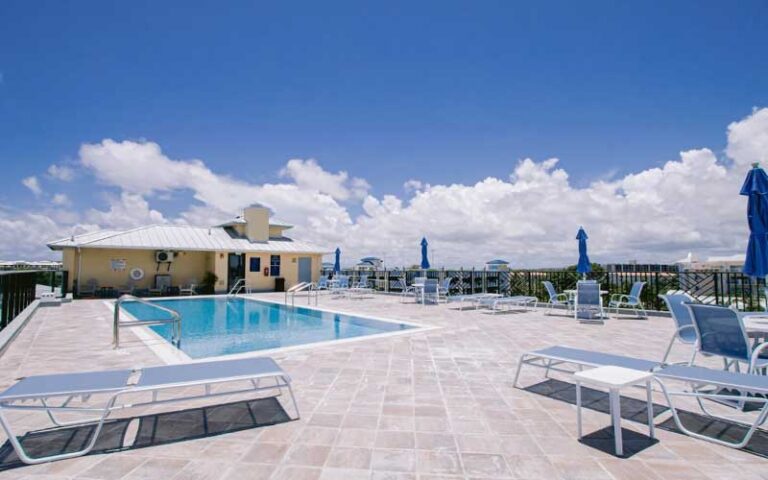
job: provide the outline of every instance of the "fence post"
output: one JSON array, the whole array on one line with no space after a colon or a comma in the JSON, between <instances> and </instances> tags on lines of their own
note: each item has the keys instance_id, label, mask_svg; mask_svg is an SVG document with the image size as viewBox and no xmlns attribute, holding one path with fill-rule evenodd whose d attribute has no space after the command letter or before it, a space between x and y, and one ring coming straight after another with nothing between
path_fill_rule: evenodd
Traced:
<instances>
[{"instance_id":1,"label":"fence post","mask_svg":"<svg viewBox=\"0 0 768 480\"><path fill-rule=\"evenodd\" d=\"M718 273L713 271L712 276L713 274L714 294L715 300L715 304L720 304L720 298Z\"/></svg>"}]
</instances>

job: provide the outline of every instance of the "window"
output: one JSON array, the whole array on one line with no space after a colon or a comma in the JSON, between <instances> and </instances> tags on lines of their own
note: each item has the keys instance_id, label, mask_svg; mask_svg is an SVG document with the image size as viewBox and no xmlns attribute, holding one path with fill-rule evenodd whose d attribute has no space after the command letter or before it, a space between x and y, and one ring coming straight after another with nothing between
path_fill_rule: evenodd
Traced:
<instances>
[{"instance_id":1,"label":"window","mask_svg":"<svg viewBox=\"0 0 768 480\"><path fill-rule=\"evenodd\" d=\"M271 255L270 260L270 276L271 276L275 277L280 276L280 255Z\"/></svg>"},{"instance_id":2,"label":"window","mask_svg":"<svg viewBox=\"0 0 768 480\"><path fill-rule=\"evenodd\" d=\"M250 258L249 267L249 271L252 272L260 272L261 270L260 261L260 257L252 257Z\"/></svg>"}]
</instances>

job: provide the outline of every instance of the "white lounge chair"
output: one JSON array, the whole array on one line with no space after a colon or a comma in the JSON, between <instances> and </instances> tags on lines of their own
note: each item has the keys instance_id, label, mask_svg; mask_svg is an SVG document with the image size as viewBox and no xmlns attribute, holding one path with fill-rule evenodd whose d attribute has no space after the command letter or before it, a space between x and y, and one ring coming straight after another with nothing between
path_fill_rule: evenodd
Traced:
<instances>
[{"instance_id":1,"label":"white lounge chair","mask_svg":"<svg viewBox=\"0 0 768 480\"><path fill-rule=\"evenodd\" d=\"M514 308L522 309L526 311L537 306L538 301L537 297L531 296L512 296L496 298L492 297L488 298L481 298L478 303L478 306L488 307L492 313L495 313Z\"/></svg>"},{"instance_id":2,"label":"white lounge chair","mask_svg":"<svg viewBox=\"0 0 768 480\"><path fill-rule=\"evenodd\" d=\"M447 297L447 303L459 303L459 309L462 310L464 309L464 304L467 303L474 307L478 307L479 303L488 300L502 298L502 294L480 293L476 294L455 295Z\"/></svg>"},{"instance_id":3,"label":"white lounge chair","mask_svg":"<svg viewBox=\"0 0 768 480\"><path fill-rule=\"evenodd\" d=\"M296 420L299 416L298 407L292 390L290 377L270 358L250 358L154 367L135 370L131 369L32 376L23 378L0 394L0 423L16 453L25 464L36 464L81 456L92 450L106 420L112 412L129 408L202 399L275 389L281 393L284 388L289 392ZM34 458L28 455L5 416L5 412L10 410L45 412L56 426L94 425L84 448L73 452ZM62 412L97 416L78 422L62 422L55 415ZM226 390L219 388L212 391L210 386L238 382L235 388ZM158 399L158 392L174 388L178 395L168 392L162 400ZM145 401L138 401L135 394L146 393L149 398ZM198 393L188 387L204 386L203 393ZM263 379L274 380L268 385L260 385ZM130 395L126 402L121 404L122 397ZM76 399L82 399L83 405Z\"/></svg>"},{"instance_id":4,"label":"white lounge chair","mask_svg":"<svg viewBox=\"0 0 768 480\"><path fill-rule=\"evenodd\" d=\"M758 427L764 423L768 417L768 376L682 365L665 365L654 361L561 346L554 346L522 354L513 383L517 388L522 366L533 366L550 371L573 373L586 367L615 366L642 371L653 372L655 381L660 385L677 428L689 436L734 448L741 448L746 446ZM746 428L742 438L735 441L727 441L690 430L683 424L672 398L676 397L691 397L696 399L703 414L707 417L728 423L736 423ZM755 413L755 420L750 422L714 414L704 406L703 400L711 400L723 404L738 407L748 403L756 403L762 405ZM684 383L689 388L673 389L670 382ZM568 364L576 366L575 370L561 367ZM725 390L737 391L736 395L724 393Z\"/></svg>"}]
</instances>

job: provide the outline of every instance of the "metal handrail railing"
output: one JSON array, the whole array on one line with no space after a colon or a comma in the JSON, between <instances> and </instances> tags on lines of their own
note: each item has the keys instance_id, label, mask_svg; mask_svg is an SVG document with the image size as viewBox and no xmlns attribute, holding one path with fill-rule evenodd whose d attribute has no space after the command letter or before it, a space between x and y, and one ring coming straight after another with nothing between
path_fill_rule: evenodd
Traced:
<instances>
[{"instance_id":1,"label":"metal handrail railing","mask_svg":"<svg viewBox=\"0 0 768 480\"><path fill-rule=\"evenodd\" d=\"M319 291L315 288L315 284L310 282L302 282L288 289L285 293L285 304L288 305L288 295L291 294L291 306L295 306L295 297L297 292L307 291L308 293L307 300L308 298L308 305L312 304L311 303L312 294L314 291L315 297L315 304L318 305Z\"/></svg>"},{"instance_id":2,"label":"metal handrail railing","mask_svg":"<svg viewBox=\"0 0 768 480\"><path fill-rule=\"evenodd\" d=\"M244 289L246 285L245 283L245 279L240 277L230 290L227 295L229 296L233 296L235 295L243 289Z\"/></svg>"},{"instance_id":3,"label":"metal handrail railing","mask_svg":"<svg viewBox=\"0 0 768 480\"><path fill-rule=\"evenodd\" d=\"M181 339L181 322L182 318L180 314L174 310L156 304L129 294L126 294L119 297L115 302L113 323L113 346L115 349L119 348L120 339L119 328L126 328L142 326L173 324L171 341L178 349ZM120 309L122 304L127 301L138 302L158 309L166 312L171 315L171 319L156 319L122 322L120 320Z\"/></svg>"}]
</instances>

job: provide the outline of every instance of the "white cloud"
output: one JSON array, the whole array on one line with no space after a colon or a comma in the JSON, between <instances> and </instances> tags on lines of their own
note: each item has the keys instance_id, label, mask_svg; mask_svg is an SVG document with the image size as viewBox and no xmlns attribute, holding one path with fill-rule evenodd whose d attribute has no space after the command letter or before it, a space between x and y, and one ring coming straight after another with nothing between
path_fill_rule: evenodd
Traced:
<instances>
[{"instance_id":1,"label":"white cloud","mask_svg":"<svg viewBox=\"0 0 768 480\"><path fill-rule=\"evenodd\" d=\"M22 179L21 183L27 188L36 196L42 195L42 189L36 176L30 176Z\"/></svg>"},{"instance_id":2,"label":"white cloud","mask_svg":"<svg viewBox=\"0 0 768 480\"><path fill-rule=\"evenodd\" d=\"M342 171L335 174L324 170L314 159L291 159L280 172L281 176L291 178L299 188L318 191L329 195L338 200L347 200L351 198L362 199L368 193L370 186L367 181L361 178L349 178L348 172Z\"/></svg>"},{"instance_id":3,"label":"white cloud","mask_svg":"<svg viewBox=\"0 0 768 480\"><path fill-rule=\"evenodd\" d=\"M49 176L55 179L66 182L71 182L74 178L75 174L73 169L67 166L53 164L48 167L47 172Z\"/></svg>"},{"instance_id":4,"label":"white cloud","mask_svg":"<svg viewBox=\"0 0 768 480\"><path fill-rule=\"evenodd\" d=\"M754 162L759 162L765 166L768 162L768 107L763 109L755 110L753 114L739 121L731 123L728 127L728 145L726 149L726 154L735 161L737 165L747 166Z\"/></svg>"},{"instance_id":5,"label":"white cloud","mask_svg":"<svg viewBox=\"0 0 768 480\"><path fill-rule=\"evenodd\" d=\"M126 192L122 192L119 198L110 197L108 199L110 206L109 210L103 211L104 210L90 209L86 214L86 220L91 223L97 224L109 228L130 228L143 225L153 224L166 223L166 220L161 212L150 208L149 203L140 195Z\"/></svg>"},{"instance_id":6,"label":"white cloud","mask_svg":"<svg viewBox=\"0 0 768 480\"><path fill-rule=\"evenodd\" d=\"M425 184L419 180L413 179L408 179L403 185L404 190L408 193L413 193L421 191L429 188L430 186L429 184Z\"/></svg>"},{"instance_id":7,"label":"white cloud","mask_svg":"<svg viewBox=\"0 0 768 480\"><path fill-rule=\"evenodd\" d=\"M53 258L57 256L44 247L44 241L67 236L67 227L58 223L47 215L27 212L10 212L0 210L0 259L7 260L19 260ZM36 243L34 239L41 239Z\"/></svg>"},{"instance_id":8,"label":"white cloud","mask_svg":"<svg viewBox=\"0 0 768 480\"><path fill-rule=\"evenodd\" d=\"M69 198L66 194L60 193L58 193L53 195L51 201L54 205L61 206L68 206L72 203L71 202Z\"/></svg>"},{"instance_id":9,"label":"white cloud","mask_svg":"<svg viewBox=\"0 0 768 480\"><path fill-rule=\"evenodd\" d=\"M516 266L559 266L576 262L575 234L580 224L589 232L591 257L597 262L636 260L656 262L672 261L693 251L700 257L743 253L748 235L745 216L746 200L737 193L750 164L768 151L768 109L762 109L728 126L726 155L731 159L720 160L707 148L684 151L661 166L619 176L602 177L585 187L575 187L556 159L518 161L508 178L490 177L474 184L430 185L420 179L409 179L404 185L409 194L407 198L394 195L372 196L368 182L343 172L327 172L316 160L290 160L280 172L286 180L280 183L250 184L213 171L201 161L169 159L156 143L106 140L80 148L80 161L101 182L118 188L119 194L108 197L109 209L90 209L80 217L68 212L40 216L35 220L44 232L69 229L74 223L120 228L164 221L208 225L228 219L245 206L258 201L274 210L277 216L297 225L291 235L315 241L332 249L341 245L345 264L364 255L381 256L391 266L418 263L420 238L426 235L438 265L461 266L480 265L490 258L506 258ZM168 216L150 205L160 194L170 195L178 191L190 191L196 202L178 215ZM17 225L31 213L3 214L0 220ZM359 209L343 203L360 198L360 212L354 219L351 212ZM6 249L13 248L10 238L1 238Z\"/></svg>"}]
</instances>

